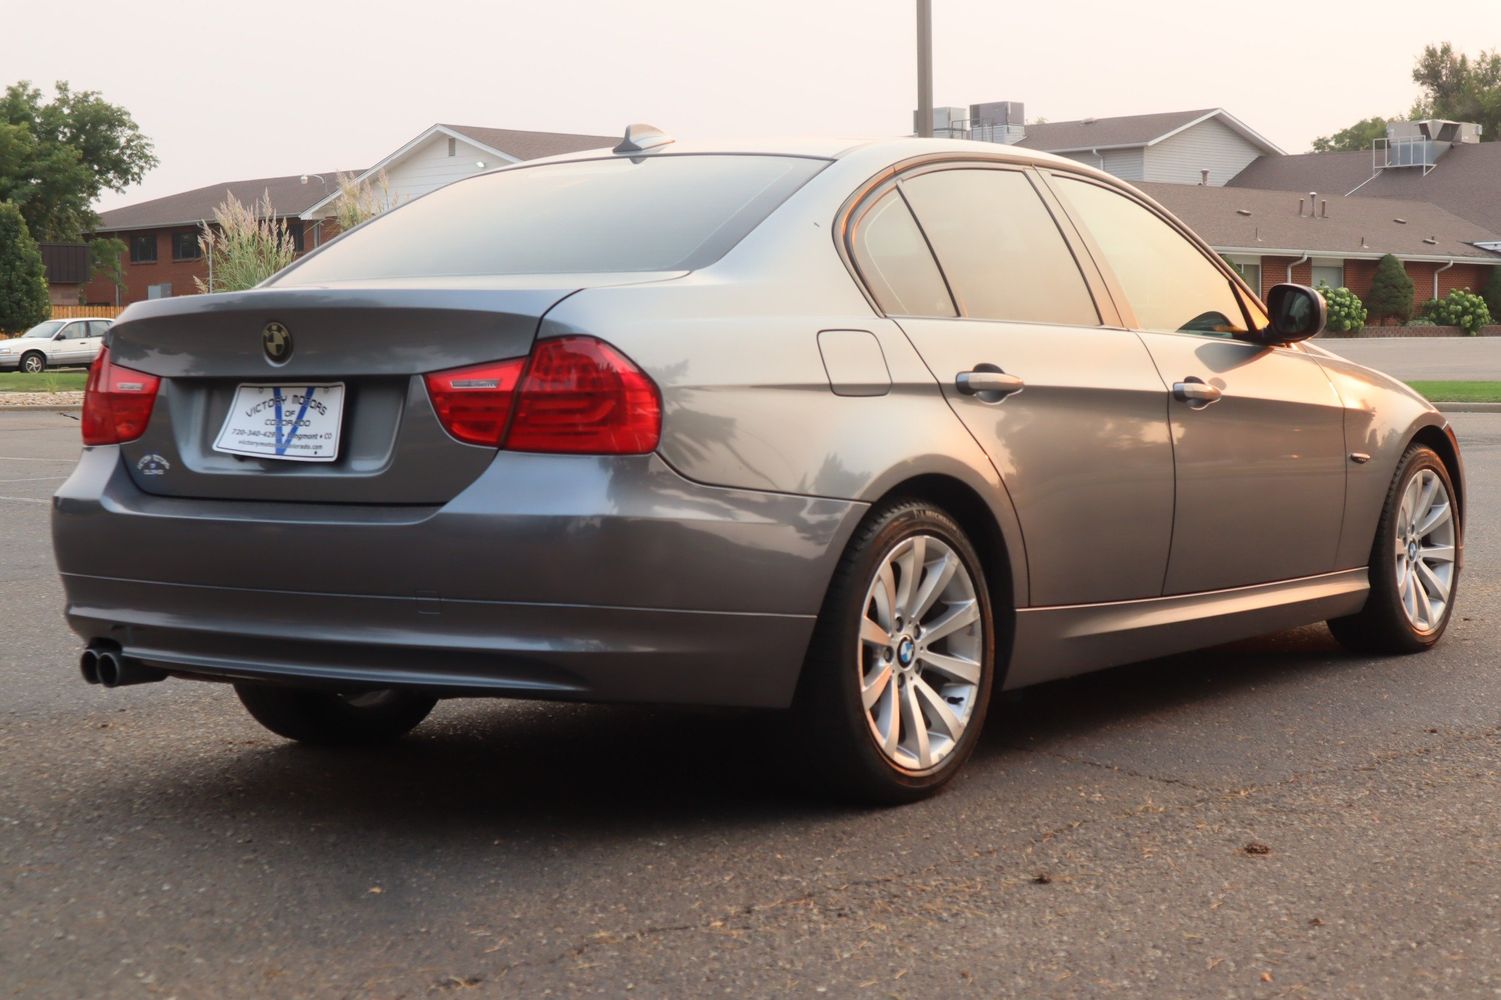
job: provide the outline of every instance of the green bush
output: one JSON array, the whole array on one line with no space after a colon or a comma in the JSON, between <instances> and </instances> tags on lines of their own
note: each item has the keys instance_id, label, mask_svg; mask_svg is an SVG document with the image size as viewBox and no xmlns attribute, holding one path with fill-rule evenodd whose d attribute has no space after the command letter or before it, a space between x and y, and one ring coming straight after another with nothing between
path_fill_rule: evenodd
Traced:
<instances>
[{"instance_id":1,"label":"green bush","mask_svg":"<svg viewBox=\"0 0 1501 1000\"><path fill-rule=\"evenodd\" d=\"M1460 326L1468 335L1475 335L1479 328L1491 322L1491 314L1483 298L1467 289L1457 289L1441 300L1432 300L1425 304L1424 315L1442 325Z\"/></svg>"},{"instance_id":2,"label":"green bush","mask_svg":"<svg viewBox=\"0 0 1501 1000\"><path fill-rule=\"evenodd\" d=\"M51 312L47 283L40 253L19 209L9 202L0 202L0 331L20 332L48 319Z\"/></svg>"},{"instance_id":3,"label":"green bush","mask_svg":"<svg viewBox=\"0 0 1501 1000\"><path fill-rule=\"evenodd\" d=\"M1493 319L1501 320L1501 266L1491 267L1488 280L1484 286L1481 295L1485 301Z\"/></svg>"},{"instance_id":4,"label":"green bush","mask_svg":"<svg viewBox=\"0 0 1501 1000\"><path fill-rule=\"evenodd\" d=\"M1325 300L1327 313L1326 330L1333 332L1345 332L1362 328L1367 318L1367 310L1359 298L1346 287L1332 288L1326 282L1320 281L1317 290Z\"/></svg>"},{"instance_id":5,"label":"green bush","mask_svg":"<svg viewBox=\"0 0 1501 1000\"><path fill-rule=\"evenodd\" d=\"M1380 259L1373 277L1372 286L1365 300L1365 305L1371 318L1383 322L1389 318L1395 318L1401 322L1407 321L1412 315L1414 285L1400 261L1394 255L1388 254Z\"/></svg>"}]
</instances>

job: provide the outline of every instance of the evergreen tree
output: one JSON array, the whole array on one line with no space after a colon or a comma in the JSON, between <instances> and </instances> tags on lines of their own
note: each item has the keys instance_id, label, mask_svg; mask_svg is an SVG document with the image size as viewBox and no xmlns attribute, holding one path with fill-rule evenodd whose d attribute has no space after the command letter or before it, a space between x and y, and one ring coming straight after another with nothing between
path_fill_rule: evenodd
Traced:
<instances>
[{"instance_id":1,"label":"evergreen tree","mask_svg":"<svg viewBox=\"0 0 1501 1000\"><path fill-rule=\"evenodd\" d=\"M1406 322L1412 315L1415 291L1413 282L1398 259L1394 255L1386 254L1378 263L1369 293L1364 300L1371 319L1383 322L1389 317L1395 317L1400 322Z\"/></svg>"},{"instance_id":2,"label":"evergreen tree","mask_svg":"<svg viewBox=\"0 0 1501 1000\"><path fill-rule=\"evenodd\" d=\"M49 318L50 310L48 288L41 256L19 209L11 203L0 201L0 331L21 332Z\"/></svg>"}]
</instances>

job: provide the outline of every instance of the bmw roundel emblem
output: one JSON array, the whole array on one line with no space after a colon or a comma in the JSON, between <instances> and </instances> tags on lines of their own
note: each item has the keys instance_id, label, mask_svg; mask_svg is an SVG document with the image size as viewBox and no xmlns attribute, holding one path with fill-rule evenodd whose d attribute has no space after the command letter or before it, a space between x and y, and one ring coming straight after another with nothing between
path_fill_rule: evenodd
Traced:
<instances>
[{"instance_id":1,"label":"bmw roundel emblem","mask_svg":"<svg viewBox=\"0 0 1501 1000\"><path fill-rule=\"evenodd\" d=\"M284 364L290 359L293 349L292 338L288 329L282 323L273 321L266 325L262 334L263 347L267 360L274 365Z\"/></svg>"}]
</instances>

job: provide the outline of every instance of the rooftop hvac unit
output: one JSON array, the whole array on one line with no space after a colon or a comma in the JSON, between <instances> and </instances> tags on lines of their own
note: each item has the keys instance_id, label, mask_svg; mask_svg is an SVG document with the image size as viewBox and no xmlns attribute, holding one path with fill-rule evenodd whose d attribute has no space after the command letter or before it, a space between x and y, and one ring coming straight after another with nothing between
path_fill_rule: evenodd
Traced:
<instances>
[{"instance_id":1,"label":"rooftop hvac unit","mask_svg":"<svg viewBox=\"0 0 1501 1000\"><path fill-rule=\"evenodd\" d=\"M1001 126L1021 126L1025 124L1023 102L1009 101L996 101L969 105L969 117L973 123Z\"/></svg>"}]
</instances>

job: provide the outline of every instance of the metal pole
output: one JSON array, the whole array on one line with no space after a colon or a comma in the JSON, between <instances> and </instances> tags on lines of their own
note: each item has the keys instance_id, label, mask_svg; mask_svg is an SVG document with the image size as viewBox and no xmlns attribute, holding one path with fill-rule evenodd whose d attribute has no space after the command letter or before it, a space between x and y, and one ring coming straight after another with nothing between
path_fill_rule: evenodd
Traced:
<instances>
[{"instance_id":1,"label":"metal pole","mask_svg":"<svg viewBox=\"0 0 1501 1000\"><path fill-rule=\"evenodd\" d=\"M916 8L917 20L918 137L933 137L932 62L932 35L931 0L917 0Z\"/></svg>"}]
</instances>

